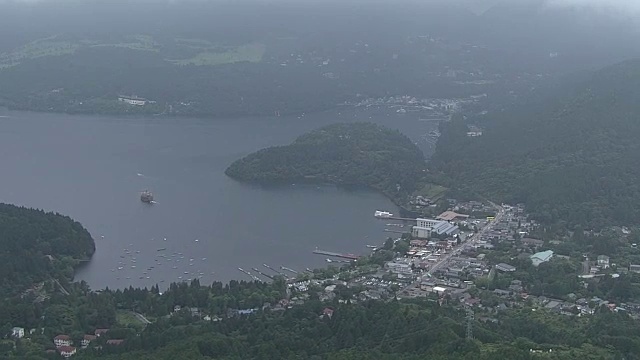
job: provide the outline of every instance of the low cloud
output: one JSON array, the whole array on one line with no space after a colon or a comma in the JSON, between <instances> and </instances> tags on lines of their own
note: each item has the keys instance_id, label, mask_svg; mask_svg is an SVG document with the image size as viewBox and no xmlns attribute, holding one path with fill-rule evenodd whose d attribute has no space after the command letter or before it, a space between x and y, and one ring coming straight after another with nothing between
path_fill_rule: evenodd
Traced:
<instances>
[{"instance_id":1,"label":"low cloud","mask_svg":"<svg viewBox=\"0 0 640 360\"><path fill-rule=\"evenodd\" d=\"M549 6L572 7L588 7L606 11L612 11L630 15L640 13L640 0L548 0L546 1Z\"/></svg>"}]
</instances>

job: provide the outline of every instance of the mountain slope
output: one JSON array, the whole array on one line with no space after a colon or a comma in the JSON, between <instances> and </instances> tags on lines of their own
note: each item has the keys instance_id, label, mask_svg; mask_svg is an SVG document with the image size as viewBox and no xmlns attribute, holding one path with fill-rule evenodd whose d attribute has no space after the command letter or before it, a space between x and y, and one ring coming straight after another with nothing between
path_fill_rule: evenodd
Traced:
<instances>
[{"instance_id":1,"label":"mountain slope","mask_svg":"<svg viewBox=\"0 0 640 360\"><path fill-rule=\"evenodd\" d=\"M486 195L497 200L513 202L526 202L538 217L545 221L564 220L574 224L582 223L597 227L612 223L638 223L640 218L640 123L640 103L640 61L630 61L596 72L569 95L559 99L552 99L495 115L489 120L483 136L478 138L465 138L466 125L459 122L447 124L432 163L433 167L449 176L460 188Z\"/></svg>"}]
</instances>

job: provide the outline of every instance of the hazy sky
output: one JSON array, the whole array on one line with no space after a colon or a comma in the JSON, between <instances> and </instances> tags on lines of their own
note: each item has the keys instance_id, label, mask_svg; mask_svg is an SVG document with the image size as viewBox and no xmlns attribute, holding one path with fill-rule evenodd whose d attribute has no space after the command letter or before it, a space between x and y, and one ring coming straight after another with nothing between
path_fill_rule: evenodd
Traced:
<instances>
[{"instance_id":1,"label":"hazy sky","mask_svg":"<svg viewBox=\"0 0 640 360\"><path fill-rule=\"evenodd\" d=\"M598 8L604 10L615 11L625 13L636 13L640 12L640 0L543 0L548 6L573 6ZM496 4L505 3L540 1L540 0L408 0L408 2L429 3L439 2L452 3L456 2L463 3L478 8L488 8ZM79 3L86 2L91 2L100 3L103 1L97 0L4 0L0 0L0 4L5 3L27 3L50 2L56 3L73 2ZM234 2L290 2L292 1L298 3L302 2L323 3L323 2L332 3L332 0L236 0ZM205 2L209 1L213 2L222 0L138 0L136 1L155 2L174 3L184 1L188 1ZM401 3L403 0L376 0L375 2L383 2L387 1L392 2ZM228 2L231 0L223 0L222 1Z\"/></svg>"},{"instance_id":2,"label":"hazy sky","mask_svg":"<svg viewBox=\"0 0 640 360\"><path fill-rule=\"evenodd\" d=\"M587 6L600 8L610 10L625 11L631 11L636 12L640 11L640 0L547 0L548 3L552 5L573 6Z\"/></svg>"}]
</instances>

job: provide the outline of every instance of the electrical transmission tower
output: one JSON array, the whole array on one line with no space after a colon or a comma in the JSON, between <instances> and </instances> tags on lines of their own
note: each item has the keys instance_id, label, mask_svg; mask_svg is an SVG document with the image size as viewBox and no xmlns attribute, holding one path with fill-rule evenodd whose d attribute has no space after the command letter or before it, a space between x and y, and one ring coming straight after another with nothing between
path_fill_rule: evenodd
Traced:
<instances>
[{"instance_id":1,"label":"electrical transmission tower","mask_svg":"<svg viewBox=\"0 0 640 360\"><path fill-rule=\"evenodd\" d=\"M473 328L474 314L473 310L470 306L466 306L466 336L467 340L472 340L473 338Z\"/></svg>"}]
</instances>

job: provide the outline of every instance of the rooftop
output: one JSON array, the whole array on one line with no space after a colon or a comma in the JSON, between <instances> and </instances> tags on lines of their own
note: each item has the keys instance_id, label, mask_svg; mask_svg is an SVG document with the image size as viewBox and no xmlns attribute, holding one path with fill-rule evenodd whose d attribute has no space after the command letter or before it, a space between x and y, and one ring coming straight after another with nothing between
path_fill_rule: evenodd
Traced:
<instances>
[{"instance_id":1,"label":"rooftop","mask_svg":"<svg viewBox=\"0 0 640 360\"><path fill-rule=\"evenodd\" d=\"M457 218L468 218L469 216L470 215L459 214L453 211L445 211L436 217L437 220L451 221Z\"/></svg>"},{"instance_id":2,"label":"rooftop","mask_svg":"<svg viewBox=\"0 0 640 360\"><path fill-rule=\"evenodd\" d=\"M552 250L549 250L540 252L534 254L530 257L534 265L536 266L543 262L549 261L553 255L554 254Z\"/></svg>"}]
</instances>

